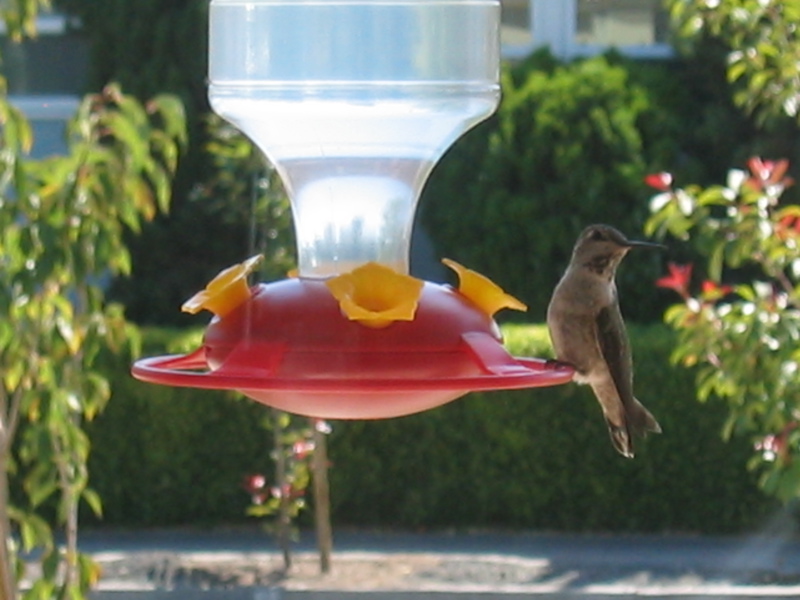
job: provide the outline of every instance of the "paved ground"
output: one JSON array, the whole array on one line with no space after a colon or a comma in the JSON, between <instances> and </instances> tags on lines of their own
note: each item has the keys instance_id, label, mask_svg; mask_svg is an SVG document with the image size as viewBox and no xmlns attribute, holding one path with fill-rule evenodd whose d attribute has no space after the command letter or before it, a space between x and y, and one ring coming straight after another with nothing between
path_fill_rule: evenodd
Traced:
<instances>
[{"instance_id":1,"label":"paved ground","mask_svg":"<svg viewBox=\"0 0 800 600\"><path fill-rule=\"evenodd\" d=\"M284 574L280 556L271 539L258 531L182 531L84 532L81 546L103 566L104 575L97 598L118 600L176 598L279 600L282 596L292 600L347 600L368 595L395 600L430 597L442 600L457 596L462 600L502 596L509 600L515 596L546 595L556 598L620 598L644 595L660 597L694 596L751 597L800 596L800 543L786 527L771 527L769 532L747 537L646 536L593 536L518 533L422 534L380 533L336 531L332 574L320 575L312 538L304 536L294 547L294 568Z\"/></svg>"}]
</instances>

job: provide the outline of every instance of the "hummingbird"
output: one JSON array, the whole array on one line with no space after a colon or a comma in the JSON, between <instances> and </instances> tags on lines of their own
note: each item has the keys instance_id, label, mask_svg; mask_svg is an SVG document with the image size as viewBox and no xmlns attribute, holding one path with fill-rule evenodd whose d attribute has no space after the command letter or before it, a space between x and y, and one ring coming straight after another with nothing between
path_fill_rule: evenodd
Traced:
<instances>
[{"instance_id":1,"label":"hummingbird","mask_svg":"<svg viewBox=\"0 0 800 600\"><path fill-rule=\"evenodd\" d=\"M583 229L574 247L569 266L554 290L547 312L547 323L556 356L556 362L570 364L575 370L574 381L591 387L601 407L608 426L612 444L619 453L628 458L634 457L633 434L644 437L647 432L661 433L661 429L655 418L633 395L633 367L629 341L620 309L615 281L616 269L629 250L637 248L665 248L659 244L629 240L618 230L608 225L596 224Z\"/></svg>"}]
</instances>

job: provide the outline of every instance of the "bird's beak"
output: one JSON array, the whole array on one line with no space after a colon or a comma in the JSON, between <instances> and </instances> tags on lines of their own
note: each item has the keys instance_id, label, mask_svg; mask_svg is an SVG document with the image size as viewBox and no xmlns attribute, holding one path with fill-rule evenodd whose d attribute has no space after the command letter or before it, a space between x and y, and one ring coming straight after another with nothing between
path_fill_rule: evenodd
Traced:
<instances>
[{"instance_id":1,"label":"bird's beak","mask_svg":"<svg viewBox=\"0 0 800 600\"><path fill-rule=\"evenodd\" d=\"M666 250L668 247L662 244L642 241L628 240L626 244L627 248L645 248L662 250Z\"/></svg>"}]
</instances>

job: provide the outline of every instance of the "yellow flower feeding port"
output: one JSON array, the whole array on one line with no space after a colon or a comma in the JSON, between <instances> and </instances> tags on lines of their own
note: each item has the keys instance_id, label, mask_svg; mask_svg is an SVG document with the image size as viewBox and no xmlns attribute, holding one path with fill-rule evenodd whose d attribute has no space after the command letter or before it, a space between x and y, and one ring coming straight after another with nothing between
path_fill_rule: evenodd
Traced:
<instances>
[{"instance_id":1,"label":"yellow flower feeding port","mask_svg":"<svg viewBox=\"0 0 800 600\"><path fill-rule=\"evenodd\" d=\"M214 313L200 348L188 355L147 358L134 363L133 374L142 380L169 385L238 390L259 402L294 413L322 418L367 419L395 417L436 407L474 390L527 388L567 383L573 374L569 367L533 358L514 358L504 349L493 314L502 308L524 310L524 305L478 273L445 259L460 277L459 290L411 277L408 269L411 230L419 194L435 162L460 135L495 111L499 97L499 2L495 0L327 0L323 2L272 0L212 0L210 7L210 101L215 111L245 132L264 152L281 176L291 200L298 252L297 277L250 287L245 280L261 259L257 256L224 271L183 307L191 313L206 309Z\"/></svg>"},{"instance_id":2,"label":"yellow flower feeding port","mask_svg":"<svg viewBox=\"0 0 800 600\"><path fill-rule=\"evenodd\" d=\"M342 312L348 319L356 321L373 328L383 328L396 321L413 321L424 284L422 280L395 272L390 268L376 263L370 262L350 272L326 280L327 287L339 303Z\"/></svg>"}]
</instances>

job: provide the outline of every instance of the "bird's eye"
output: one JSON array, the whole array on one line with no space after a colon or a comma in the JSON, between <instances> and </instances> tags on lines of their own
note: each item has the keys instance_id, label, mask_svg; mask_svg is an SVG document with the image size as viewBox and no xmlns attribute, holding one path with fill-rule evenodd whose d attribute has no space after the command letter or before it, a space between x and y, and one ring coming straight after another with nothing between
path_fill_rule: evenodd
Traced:
<instances>
[{"instance_id":1,"label":"bird's eye","mask_svg":"<svg viewBox=\"0 0 800 600\"><path fill-rule=\"evenodd\" d=\"M599 230L595 230L590 234L590 239L594 240L595 241L599 241L605 239L605 237L601 231Z\"/></svg>"}]
</instances>

